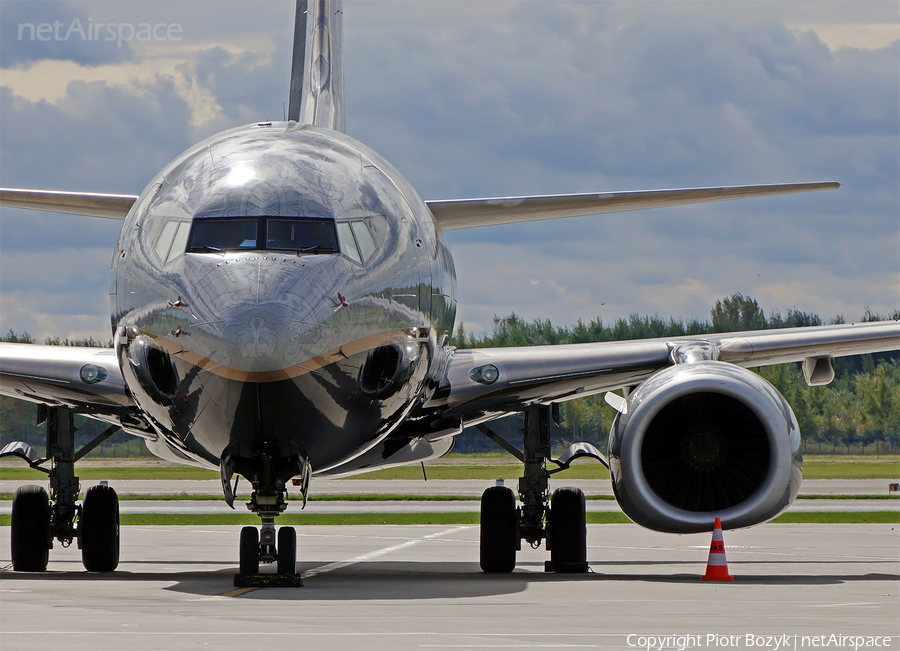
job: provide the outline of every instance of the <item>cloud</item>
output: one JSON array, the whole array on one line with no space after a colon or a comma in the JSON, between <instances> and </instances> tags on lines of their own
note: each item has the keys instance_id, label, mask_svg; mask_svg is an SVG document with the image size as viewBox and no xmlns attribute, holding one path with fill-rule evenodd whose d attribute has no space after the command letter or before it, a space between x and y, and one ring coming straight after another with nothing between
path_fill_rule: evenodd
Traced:
<instances>
[{"instance_id":1,"label":"cloud","mask_svg":"<svg viewBox=\"0 0 900 651\"><path fill-rule=\"evenodd\" d=\"M346 111L348 132L388 158L426 199L837 179L845 185L838 191L452 232L446 234L457 264L461 320L489 328L493 314L549 318L560 325L600 314L606 321L636 313L705 318L715 300L736 291L757 297L766 310L796 308L857 319L866 306L883 313L897 307L900 261L900 41L861 49L836 45L822 34L863 24L896 27L899 17L892 3L551 3L484 2L476 4L354 1L344 2ZM138 44L97 68L72 42L54 54L7 37L6 26L26 10L3 2L2 65L46 66L59 58L80 61L63 93L17 95L15 75L0 97L0 183L5 186L138 193L160 168L186 147L217 131L261 119L279 119L288 88L292 3L227 3L105 3L103 20L176 22L184 27L183 41L154 48ZM84 315L105 301L107 256L95 252L114 245L117 223L4 209L0 225L2 263L0 329L55 313L56 291L80 297L63 310ZM69 249L64 261L87 279L92 264L102 277L52 288L53 251ZM65 11L97 20L93 5L72 3L34 12ZM90 78L87 66L110 71L107 79ZM45 310L28 295L52 301Z\"/></svg>"},{"instance_id":2,"label":"cloud","mask_svg":"<svg viewBox=\"0 0 900 651\"><path fill-rule=\"evenodd\" d=\"M16 67L25 67L34 62L47 59L68 60L87 66L122 62L133 58L131 40L120 41L118 23L112 32L95 22L87 6L82 3L43 1L4 0L0 8L0 35L0 64L3 68ZM131 33L125 28L123 37Z\"/></svg>"}]
</instances>

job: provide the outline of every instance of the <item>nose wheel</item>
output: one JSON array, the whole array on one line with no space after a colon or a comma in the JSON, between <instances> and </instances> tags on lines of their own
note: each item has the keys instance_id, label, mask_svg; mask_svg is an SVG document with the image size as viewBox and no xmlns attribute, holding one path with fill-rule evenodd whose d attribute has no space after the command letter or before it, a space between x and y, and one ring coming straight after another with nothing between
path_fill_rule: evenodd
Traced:
<instances>
[{"instance_id":1,"label":"nose wheel","mask_svg":"<svg viewBox=\"0 0 900 651\"><path fill-rule=\"evenodd\" d=\"M292 527L281 527L278 532L277 559L277 568L278 574L290 575L294 575L296 571L296 530Z\"/></svg>"},{"instance_id":2,"label":"nose wheel","mask_svg":"<svg viewBox=\"0 0 900 651\"><path fill-rule=\"evenodd\" d=\"M253 526L246 526L242 528L240 538L240 553L239 570L241 575L255 575L259 573L259 565L261 553L259 545L259 532L257 528Z\"/></svg>"},{"instance_id":3,"label":"nose wheel","mask_svg":"<svg viewBox=\"0 0 900 651\"><path fill-rule=\"evenodd\" d=\"M289 526L279 527L277 534L277 546L274 527L264 525L261 530L253 526L242 527L240 538L239 574L235 575L235 587L281 587L302 586L302 579L296 572L296 530ZM277 574L260 574L260 563L276 563Z\"/></svg>"},{"instance_id":4,"label":"nose wheel","mask_svg":"<svg viewBox=\"0 0 900 651\"><path fill-rule=\"evenodd\" d=\"M275 519L288 508L286 483L293 479L293 484L299 486L303 507L306 503L311 471L309 462L302 450L298 450L296 455L288 457L268 452L261 452L255 457L240 457L233 454L240 446L225 449L221 458L220 473L226 502L233 508L237 482L232 487L231 478L236 474L242 475L254 486L247 508L261 518L261 527L247 526L242 528L240 536L239 559L239 573L234 576L234 586L239 587L298 587L304 585L296 569L297 551L296 530L289 526L275 527ZM268 572L260 573L260 565L276 564L275 573Z\"/></svg>"}]
</instances>

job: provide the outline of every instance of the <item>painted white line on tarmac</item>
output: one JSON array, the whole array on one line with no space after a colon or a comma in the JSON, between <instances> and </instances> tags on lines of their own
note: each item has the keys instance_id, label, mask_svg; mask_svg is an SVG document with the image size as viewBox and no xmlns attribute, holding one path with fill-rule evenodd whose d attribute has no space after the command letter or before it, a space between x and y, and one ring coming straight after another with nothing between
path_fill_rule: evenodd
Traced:
<instances>
[{"instance_id":1,"label":"painted white line on tarmac","mask_svg":"<svg viewBox=\"0 0 900 651\"><path fill-rule=\"evenodd\" d=\"M427 540L447 535L470 528L472 525L466 525L427 535L423 537L410 540L401 544L381 549L349 559L321 566L308 570L301 575L303 579L313 576L329 572L363 562L418 544Z\"/></svg>"}]
</instances>

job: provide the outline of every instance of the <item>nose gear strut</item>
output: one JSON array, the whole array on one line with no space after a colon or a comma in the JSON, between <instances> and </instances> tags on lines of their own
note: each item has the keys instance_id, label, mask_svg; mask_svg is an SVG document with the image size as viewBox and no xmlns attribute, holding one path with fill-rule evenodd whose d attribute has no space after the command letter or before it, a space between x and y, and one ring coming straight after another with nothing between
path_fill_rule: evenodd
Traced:
<instances>
[{"instance_id":1,"label":"nose gear strut","mask_svg":"<svg viewBox=\"0 0 900 651\"><path fill-rule=\"evenodd\" d=\"M298 478L304 508L307 500L311 467L305 454L298 450L286 460L280 456L267 453L261 453L250 459L233 456L227 448L220 461L220 472L225 500L232 508L236 494L237 478L232 486L231 479L236 472L242 475L251 483L253 490L250 501L246 503L248 510L259 515L261 519L261 527L246 526L242 529L240 540L240 572L234 576L234 586L239 587L298 587L303 585L300 575L296 573L296 532L293 527L283 526L276 531L275 518L288 508L286 482L292 478ZM267 564L276 563L277 574L259 574L259 563Z\"/></svg>"}]
</instances>

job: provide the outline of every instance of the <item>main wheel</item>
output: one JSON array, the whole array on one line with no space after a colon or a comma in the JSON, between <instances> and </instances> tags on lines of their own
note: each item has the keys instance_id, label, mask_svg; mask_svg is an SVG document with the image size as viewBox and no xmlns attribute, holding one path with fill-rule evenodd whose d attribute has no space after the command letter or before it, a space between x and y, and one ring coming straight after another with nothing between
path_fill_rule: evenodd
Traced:
<instances>
[{"instance_id":1,"label":"main wheel","mask_svg":"<svg viewBox=\"0 0 900 651\"><path fill-rule=\"evenodd\" d=\"M296 553L297 549L296 538L296 531L293 527L283 526L278 530L277 551L277 570L278 574L290 574L292 575L296 573Z\"/></svg>"},{"instance_id":2,"label":"main wheel","mask_svg":"<svg viewBox=\"0 0 900 651\"><path fill-rule=\"evenodd\" d=\"M87 489L83 503L79 526L79 535L81 543L83 565L88 572L113 572L118 566L120 549L118 497L114 489L108 486L97 485Z\"/></svg>"},{"instance_id":3,"label":"main wheel","mask_svg":"<svg viewBox=\"0 0 900 651\"><path fill-rule=\"evenodd\" d=\"M44 488L32 485L19 487L16 491L12 502L11 523L11 553L14 571L42 572L46 570L48 563L50 543L50 506L48 494Z\"/></svg>"},{"instance_id":4,"label":"main wheel","mask_svg":"<svg viewBox=\"0 0 900 651\"><path fill-rule=\"evenodd\" d=\"M562 488L555 490L551 498L548 532L548 546L550 550L553 570L558 573L582 573L588 571L587 554L587 541L585 497L583 492L576 488Z\"/></svg>"},{"instance_id":5,"label":"main wheel","mask_svg":"<svg viewBox=\"0 0 900 651\"><path fill-rule=\"evenodd\" d=\"M239 572L243 575L254 575L259 573L260 550L259 549L259 532L257 528L253 526L246 526L242 528L240 538L240 557Z\"/></svg>"},{"instance_id":6,"label":"main wheel","mask_svg":"<svg viewBox=\"0 0 900 651\"><path fill-rule=\"evenodd\" d=\"M512 490L506 487L496 486L487 489L483 494L481 500L480 529L480 566L485 573L511 573L515 567L517 550L519 546L516 522L517 517L515 496Z\"/></svg>"}]
</instances>

